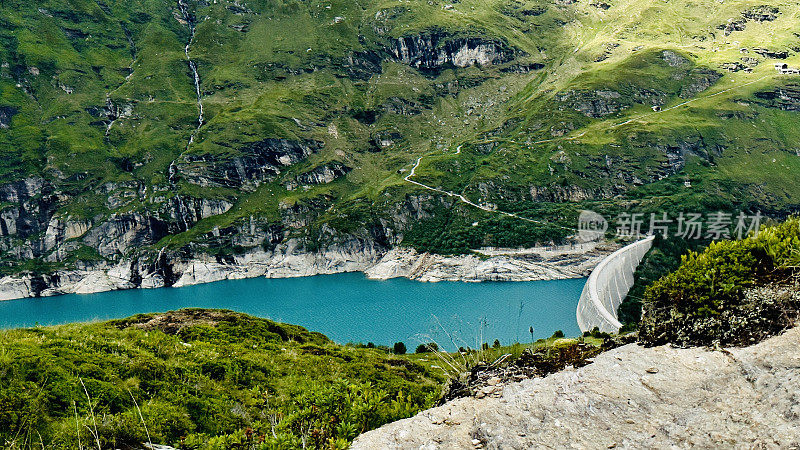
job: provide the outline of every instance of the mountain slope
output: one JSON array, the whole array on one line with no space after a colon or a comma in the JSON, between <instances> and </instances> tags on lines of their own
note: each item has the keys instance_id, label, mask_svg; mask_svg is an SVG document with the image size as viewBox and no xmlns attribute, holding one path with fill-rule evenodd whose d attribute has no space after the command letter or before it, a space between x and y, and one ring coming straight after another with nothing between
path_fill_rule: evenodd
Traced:
<instances>
[{"instance_id":1,"label":"mountain slope","mask_svg":"<svg viewBox=\"0 0 800 450\"><path fill-rule=\"evenodd\" d=\"M8 1L0 5L0 145L2 268L8 274L115 266L124 261L128 285L172 284L185 262L204 254L222 263L252 252L304 253L348 249L379 254L396 244L444 253L461 253L480 246L526 246L565 239L580 207L612 213L626 207L654 210L760 209L780 215L800 204L798 120L800 76L775 73L774 61L799 66L798 7L793 2L635 1L596 2L546 1L278 1L49 1L36 3ZM414 180L465 196L472 201L549 222L545 225L493 215L406 182L403 178L421 156ZM45 287L57 282L41 277Z\"/></svg>"}]
</instances>

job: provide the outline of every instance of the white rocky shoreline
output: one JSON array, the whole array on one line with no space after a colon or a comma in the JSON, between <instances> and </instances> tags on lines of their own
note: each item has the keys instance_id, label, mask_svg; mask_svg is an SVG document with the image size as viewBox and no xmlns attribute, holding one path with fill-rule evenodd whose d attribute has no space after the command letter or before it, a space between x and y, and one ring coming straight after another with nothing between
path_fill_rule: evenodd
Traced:
<instances>
[{"instance_id":1,"label":"white rocky shoreline","mask_svg":"<svg viewBox=\"0 0 800 450\"><path fill-rule=\"evenodd\" d=\"M177 278L171 287L179 287L225 280L261 277L274 278L286 278L352 272L364 272L369 279L383 280L401 277L426 282L451 281L475 282L492 281L531 281L565 279L586 277L601 260L619 246L611 243L591 243L554 247L542 247L526 249L481 249L469 255L450 256L422 253L404 247L383 251L371 246L344 246L316 253L303 252L298 243L291 240L270 252L260 250L232 257L232 261L221 262L213 256L200 256L186 262L180 261L172 264L171 268ZM35 286L42 283L40 275L6 276L0 279L0 301L34 297L42 297L73 293L84 294L135 288L155 288L167 286L163 276L158 273L138 274L134 262L125 260L115 265L96 267L85 270L63 270L47 276L47 286Z\"/></svg>"}]
</instances>

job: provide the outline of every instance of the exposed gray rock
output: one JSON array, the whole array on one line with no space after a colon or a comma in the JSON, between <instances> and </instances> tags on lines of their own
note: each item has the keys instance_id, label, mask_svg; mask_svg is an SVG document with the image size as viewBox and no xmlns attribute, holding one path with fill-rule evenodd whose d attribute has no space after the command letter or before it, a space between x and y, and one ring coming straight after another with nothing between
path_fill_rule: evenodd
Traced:
<instances>
[{"instance_id":1,"label":"exposed gray rock","mask_svg":"<svg viewBox=\"0 0 800 450\"><path fill-rule=\"evenodd\" d=\"M303 185L324 184L330 183L336 179L349 173L352 169L342 164L334 162L320 166L308 172L303 173L297 176L297 182Z\"/></svg>"},{"instance_id":2,"label":"exposed gray rock","mask_svg":"<svg viewBox=\"0 0 800 450\"><path fill-rule=\"evenodd\" d=\"M156 242L168 234L168 225L151 216L135 212L123 214L112 214L108 219L97 225L84 235L82 241L88 246L97 250L100 255L106 258L117 258L122 256L130 250Z\"/></svg>"},{"instance_id":3,"label":"exposed gray rock","mask_svg":"<svg viewBox=\"0 0 800 450\"><path fill-rule=\"evenodd\" d=\"M373 51L355 52L347 56L343 64L346 73L349 78L364 80L368 80L374 75L382 73L382 65L383 58L381 54Z\"/></svg>"},{"instance_id":4,"label":"exposed gray rock","mask_svg":"<svg viewBox=\"0 0 800 450\"><path fill-rule=\"evenodd\" d=\"M58 198L53 192L52 187L41 178L32 177L0 186L0 202L7 203L0 211L0 248L7 248L13 245L11 241L2 237L11 237L22 239L45 231L58 204Z\"/></svg>"},{"instance_id":5,"label":"exposed gray rock","mask_svg":"<svg viewBox=\"0 0 800 450\"><path fill-rule=\"evenodd\" d=\"M670 175L676 173L684 168L687 160L691 156L699 157L707 161L712 161L717 156L721 155L724 149L722 148L707 148L701 136L687 136L674 142L668 142L660 140L653 145L655 149L664 154L666 158L663 175Z\"/></svg>"},{"instance_id":6,"label":"exposed gray rock","mask_svg":"<svg viewBox=\"0 0 800 450\"><path fill-rule=\"evenodd\" d=\"M596 246L592 244L583 246L551 248L538 248L519 250L487 250L479 251L480 255L446 256L417 252L411 249L396 248L388 252L374 265L365 271L369 278L378 279L387 279L401 277L427 282L450 281L524 281L578 278L587 276L596 265L616 248L615 246Z\"/></svg>"},{"instance_id":7,"label":"exposed gray rock","mask_svg":"<svg viewBox=\"0 0 800 450\"><path fill-rule=\"evenodd\" d=\"M247 144L238 148L238 151L230 155L212 154L187 154L176 165L177 175L191 183L203 186L217 186L234 188L253 189L265 181L273 180L280 172L282 168L296 164L321 148L324 143L316 141L307 141L303 142L272 138Z\"/></svg>"},{"instance_id":8,"label":"exposed gray rock","mask_svg":"<svg viewBox=\"0 0 800 450\"><path fill-rule=\"evenodd\" d=\"M786 59L789 55L787 51L779 50L772 50L764 48L753 48L753 52L762 56L766 58L775 59Z\"/></svg>"},{"instance_id":9,"label":"exposed gray rock","mask_svg":"<svg viewBox=\"0 0 800 450\"><path fill-rule=\"evenodd\" d=\"M5 106L0 106L0 129L8 129L11 125L11 121L14 115L18 114L18 109L13 107Z\"/></svg>"},{"instance_id":10,"label":"exposed gray rock","mask_svg":"<svg viewBox=\"0 0 800 450\"><path fill-rule=\"evenodd\" d=\"M580 112L588 117L599 118L616 113L629 107L620 101L621 97L621 93L611 90L581 91L570 90L557 95L556 99L570 108Z\"/></svg>"},{"instance_id":11,"label":"exposed gray rock","mask_svg":"<svg viewBox=\"0 0 800 450\"><path fill-rule=\"evenodd\" d=\"M727 23L718 25L716 29L722 30L725 36L729 35L735 31L745 31L747 19L743 18L739 18L737 19L728 19Z\"/></svg>"},{"instance_id":12,"label":"exposed gray rock","mask_svg":"<svg viewBox=\"0 0 800 450\"><path fill-rule=\"evenodd\" d=\"M691 80L688 84L684 84L679 94L680 98L690 98L707 89L719 80L723 75L713 70L700 68L692 71L691 76Z\"/></svg>"},{"instance_id":13,"label":"exposed gray rock","mask_svg":"<svg viewBox=\"0 0 800 450\"><path fill-rule=\"evenodd\" d=\"M644 348L633 343L596 356L594 363L576 370L567 370L542 378L530 379L504 386L500 398L462 398L423 412L411 418L392 423L358 437L351 448L358 449L382 448L386 449L561 448L799 448L800 442L800 327L751 347L716 351L699 348L677 349L668 347Z\"/></svg>"},{"instance_id":14,"label":"exposed gray rock","mask_svg":"<svg viewBox=\"0 0 800 450\"><path fill-rule=\"evenodd\" d=\"M720 65L720 67L724 70L731 72L737 72L742 70L746 68L746 66L742 63L738 61L733 61L735 62L727 62Z\"/></svg>"},{"instance_id":15,"label":"exposed gray rock","mask_svg":"<svg viewBox=\"0 0 800 450\"><path fill-rule=\"evenodd\" d=\"M675 52L668 50L664 50L662 53L662 57L667 64L672 67L682 67L688 65L689 61Z\"/></svg>"},{"instance_id":16,"label":"exposed gray rock","mask_svg":"<svg viewBox=\"0 0 800 450\"><path fill-rule=\"evenodd\" d=\"M756 97L762 105L787 111L800 111L800 85L796 84L788 84L773 90L754 93Z\"/></svg>"},{"instance_id":17,"label":"exposed gray rock","mask_svg":"<svg viewBox=\"0 0 800 450\"><path fill-rule=\"evenodd\" d=\"M401 37L394 42L389 50L395 59L421 70L434 72L447 67L457 67L461 68L473 65L488 65L501 64L509 61L515 57L515 50L502 41L473 37L453 37L439 31L435 30L425 34Z\"/></svg>"},{"instance_id":18,"label":"exposed gray rock","mask_svg":"<svg viewBox=\"0 0 800 450\"><path fill-rule=\"evenodd\" d=\"M199 221L203 219L223 214L232 208L233 204L230 201L222 199L210 199L206 198L200 199L178 195L171 198L162 204L159 213L160 219L170 223L169 232L173 233L186 231Z\"/></svg>"},{"instance_id":19,"label":"exposed gray rock","mask_svg":"<svg viewBox=\"0 0 800 450\"><path fill-rule=\"evenodd\" d=\"M764 5L760 5L762 6L753 7L746 10L742 12L742 16L746 19L753 20L757 22L774 21L780 13L779 8L774 6Z\"/></svg>"},{"instance_id":20,"label":"exposed gray rock","mask_svg":"<svg viewBox=\"0 0 800 450\"><path fill-rule=\"evenodd\" d=\"M379 151L386 148L393 146L398 141L402 139L402 135L400 133L393 131L384 131L373 134L372 139L371 138L372 148L373 151Z\"/></svg>"},{"instance_id":21,"label":"exposed gray rock","mask_svg":"<svg viewBox=\"0 0 800 450\"><path fill-rule=\"evenodd\" d=\"M398 97L390 97L383 103L382 107L386 113L395 114L406 116L412 116L420 114L422 111L422 107L415 102Z\"/></svg>"}]
</instances>

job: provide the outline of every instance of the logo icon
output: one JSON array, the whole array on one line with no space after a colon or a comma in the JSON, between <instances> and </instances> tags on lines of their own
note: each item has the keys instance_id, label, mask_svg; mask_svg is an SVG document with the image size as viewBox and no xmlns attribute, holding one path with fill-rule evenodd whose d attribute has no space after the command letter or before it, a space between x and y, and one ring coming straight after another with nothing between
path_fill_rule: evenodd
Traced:
<instances>
[{"instance_id":1,"label":"logo icon","mask_svg":"<svg viewBox=\"0 0 800 450\"><path fill-rule=\"evenodd\" d=\"M593 211L583 210L580 214L578 220L578 239L583 242L589 242L598 240L603 238L608 228L608 221L601 215Z\"/></svg>"}]
</instances>

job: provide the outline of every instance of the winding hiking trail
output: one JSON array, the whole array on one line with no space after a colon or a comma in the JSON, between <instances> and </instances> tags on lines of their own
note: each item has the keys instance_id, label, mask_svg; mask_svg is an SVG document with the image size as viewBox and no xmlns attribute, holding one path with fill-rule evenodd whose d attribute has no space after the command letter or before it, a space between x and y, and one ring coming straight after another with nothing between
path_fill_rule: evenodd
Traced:
<instances>
[{"instance_id":1,"label":"winding hiking trail","mask_svg":"<svg viewBox=\"0 0 800 450\"><path fill-rule=\"evenodd\" d=\"M520 216L514 213L510 213L505 211L495 209L484 205L476 204L462 195L429 186L411 179L415 174L416 170L420 164L423 157L419 157L408 175L403 179L410 183L435 192L443 194L448 196L457 198L464 203L487 212L489 212L511 217L525 221L542 225L549 225L572 231L577 231L576 229L536 220Z\"/></svg>"},{"instance_id":2,"label":"winding hiking trail","mask_svg":"<svg viewBox=\"0 0 800 450\"><path fill-rule=\"evenodd\" d=\"M523 217L517 214L499 210L475 203L468 199L463 195L447 191L421 183L412 179L415 176L417 168L419 167L424 156L420 156L416 161L409 174L403 178L405 181L428 190L459 199L461 202L484 211L518 219L532 223L554 226L567 230L574 231L580 231L575 228L566 227L555 224ZM643 114L610 126L609 129L613 129L651 116L674 110L681 107L686 106L697 101L703 100L754 84L772 76L773 75L766 75L755 80L725 89L709 95L692 99L686 101L659 111ZM587 130L576 135L569 137L560 137L541 140L528 144L529 147L549 142L577 140L587 134ZM462 144L457 147L455 154L459 155L464 144Z\"/></svg>"}]
</instances>

